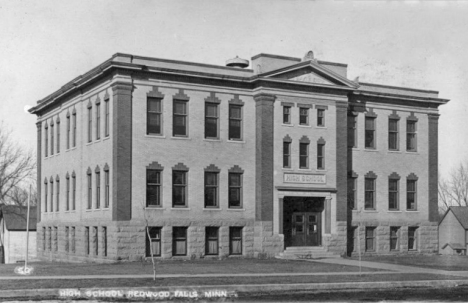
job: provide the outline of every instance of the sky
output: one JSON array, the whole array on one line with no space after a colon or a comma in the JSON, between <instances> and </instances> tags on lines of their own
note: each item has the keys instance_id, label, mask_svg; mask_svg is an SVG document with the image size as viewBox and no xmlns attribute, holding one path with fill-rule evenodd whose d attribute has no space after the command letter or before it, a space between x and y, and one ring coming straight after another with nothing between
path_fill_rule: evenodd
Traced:
<instances>
[{"instance_id":1,"label":"sky","mask_svg":"<svg viewBox=\"0 0 468 303\"><path fill-rule=\"evenodd\" d=\"M460 162L468 160L468 84L468 1L306 1L188 0L154 1L150 0L74 1L20 1L0 0L0 120L3 126L11 130L13 138L23 147L36 151L36 116L23 112L26 105L35 105L37 101L56 91L67 82L97 66L118 52L144 56L221 65L227 60L236 56L249 59L260 52L301 58L311 49L317 59L348 64L348 79L359 77L360 81L433 90L439 91L439 97L452 100L440 108L439 133L439 169L443 177Z\"/></svg>"}]
</instances>

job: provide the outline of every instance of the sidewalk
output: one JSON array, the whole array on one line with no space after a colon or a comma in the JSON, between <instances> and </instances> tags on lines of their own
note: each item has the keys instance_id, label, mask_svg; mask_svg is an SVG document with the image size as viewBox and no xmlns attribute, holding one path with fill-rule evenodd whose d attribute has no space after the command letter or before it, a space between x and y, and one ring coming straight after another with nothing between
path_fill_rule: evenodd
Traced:
<instances>
[{"instance_id":1,"label":"sidewalk","mask_svg":"<svg viewBox=\"0 0 468 303\"><path fill-rule=\"evenodd\" d=\"M468 277L468 271L451 271L435 269L418 267L403 265L390 264L386 263L375 262L365 261L361 261L349 259L312 259L307 261L322 263L335 264L353 266L378 269L391 271L395 271L401 273L424 273L442 275L457 276L464 277Z\"/></svg>"}]
</instances>

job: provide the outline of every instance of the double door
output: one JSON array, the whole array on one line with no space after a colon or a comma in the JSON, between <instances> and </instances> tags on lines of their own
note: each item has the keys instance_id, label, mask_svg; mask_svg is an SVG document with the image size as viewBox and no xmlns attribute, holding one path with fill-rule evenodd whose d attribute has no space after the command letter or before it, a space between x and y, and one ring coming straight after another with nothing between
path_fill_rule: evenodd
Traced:
<instances>
[{"instance_id":1,"label":"double door","mask_svg":"<svg viewBox=\"0 0 468 303\"><path fill-rule=\"evenodd\" d=\"M294 212L292 215L292 243L291 241L292 246L321 246L321 213L317 212Z\"/></svg>"}]
</instances>

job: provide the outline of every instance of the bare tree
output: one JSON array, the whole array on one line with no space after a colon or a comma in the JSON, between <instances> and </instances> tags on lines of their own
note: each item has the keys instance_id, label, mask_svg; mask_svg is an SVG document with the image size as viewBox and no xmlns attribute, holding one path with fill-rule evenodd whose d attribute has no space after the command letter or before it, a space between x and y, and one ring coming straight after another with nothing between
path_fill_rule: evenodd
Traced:
<instances>
[{"instance_id":1,"label":"bare tree","mask_svg":"<svg viewBox=\"0 0 468 303\"><path fill-rule=\"evenodd\" d=\"M11 132L5 128L4 124L0 122L0 204L12 204L13 202L12 198L21 191L20 189L24 183L28 178L32 181L34 181L32 177L34 173L36 164L32 151L24 149L14 142L11 136Z\"/></svg>"},{"instance_id":2,"label":"bare tree","mask_svg":"<svg viewBox=\"0 0 468 303\"><path fill-rule=\"evenodd\" d=\"M460 163L458 167L454 168L446 179L439 178L439 183L438 187L439 191L439 209L444 212L451 206L468 206L468 160L464 163Z\"/></svg>"},{"instance_id":3,"label":"bare tree","mask_svg":"<svg viewBox=\"0 0 468 303\"><path fill-rule=\"evenodd\" d=\"M25 186L15 186L8 194L8 198L7 200L12 204L23 206L26 206L27 204L28 197L29 191ZM31 190L31 198L30 203L31 206L35 206L37 203L37 192L35 187L33 186Z\"/></svg>"}]
</instances>

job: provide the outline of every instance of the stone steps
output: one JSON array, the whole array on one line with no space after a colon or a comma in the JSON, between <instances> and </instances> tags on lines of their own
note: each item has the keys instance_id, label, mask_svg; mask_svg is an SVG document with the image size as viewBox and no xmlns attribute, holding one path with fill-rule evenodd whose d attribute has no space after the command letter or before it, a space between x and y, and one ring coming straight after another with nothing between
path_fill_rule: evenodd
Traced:
<instances>
[{"instance_id":1,"label":"stone steps","mask_svg":"<svg viewBox=\"0 0 468 303\"><path fill-rule=\"evenodd\" d=\"M340 256L331 252L327 252L324 247L319 247L313 246L315 247L289 247L284 250L284 252L280 253L275 257L285 259L307 259L330 258L340 258Z\"/></svg>"}]
</instances>

